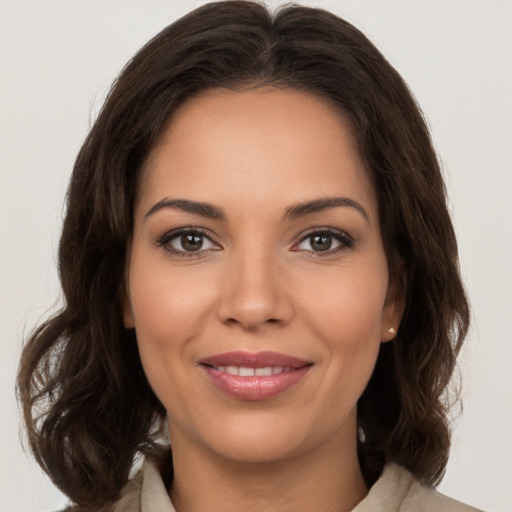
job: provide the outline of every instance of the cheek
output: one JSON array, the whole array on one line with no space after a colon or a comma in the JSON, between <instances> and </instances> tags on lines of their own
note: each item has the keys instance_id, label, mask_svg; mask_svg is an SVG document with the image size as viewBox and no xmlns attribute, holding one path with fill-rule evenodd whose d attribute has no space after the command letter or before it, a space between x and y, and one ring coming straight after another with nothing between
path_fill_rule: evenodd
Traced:
<instances>
[{"instance_id":1,"label":"cheek","mask_svg":"<svg viewBox=\"0 0 512 512\"><path fill-rule=\"evenodd\" d=\"M194 339L204 328L212 302L211 291L212 287L197 282L190 273L170 272L167 263L146 264L149 258L132 254L129 277L129 293L132 313L135 325L140 356L147 377L159 398L163 398L159 390L167 388L172 389L171 381L181 375L187 360L189 341Z\"/></svg>"},{"instance_id":2,"label":"cheek","mask_svg":"<svg viewBox=\"0 0 512 512\"><path fill-rule=\"evenodd\" d=\"M138 261L144 262L144 258L134 258L130 271L130 293L132 310L138 334L151 334L151 338L169 342L170 337L177 339L186 338L202 325L202 320L205 311L212 302L211 287L202 279L194 278L194 274L190 272L172 272L165 263L161 264L157 262L153 265L145 263L139 265Z\"/></svg>"},{"instance_id":3,"label":"cheek","mask_svg":"<svg viewBox=\"0 0 512 512\"><path fill-rule=\"evenodd\" d=\"M302 304L303 310L307 312L310 324L316 329L321 337L330 340L337 346L341 344L348 347L353 344L359 346L368 343L379 343L382 315L386 295L387 283L387 273L375 271L371 267L359 269L350 268L316 280L314 285L300 291L298 295L303 297Z\"/></svg>"},{"instance_id":4,"label":"cheek","mask_svg":"<svg viewBox=\"0 0 512 512\"><path fill-rule=\"evenodd\" d=\"M364 390L373 372L381 344L381 329L382 313L386 295L387 281L387 272L377 272L367 269L358 270L353 268L345 276L340 272L337 279L329 279L317 282L314 293L310 293L306 304L309 329L314 332L317 339L322 341L322 358L327 372L325 395L329 401L338 401L338 410L340 415L348 403L354 405Z\"/></svg>"}]
</instances>

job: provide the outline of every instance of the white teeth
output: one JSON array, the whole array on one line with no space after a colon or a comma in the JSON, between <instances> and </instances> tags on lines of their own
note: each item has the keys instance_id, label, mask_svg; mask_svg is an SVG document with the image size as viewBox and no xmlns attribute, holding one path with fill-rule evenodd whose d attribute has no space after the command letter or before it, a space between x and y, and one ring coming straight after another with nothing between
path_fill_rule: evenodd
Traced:
<instances>
[{"instance_id":1,"label":"white teeth","mask_svg":"<svg viewBox=\"0 0 512 512\"><path fill-rule=\"evenodd\" d=\"M225 367L225 370L221 370L221 371L225 371L229 374L234 375L239 375L239 367L235 366L229 366ZM221 369L221 367L218 368Z\"/></svg>"},{"instance_id":2,"label":"white teeth","mask_svg":"<svg viewBox=\"0 0 512 512\"><path fill-rule=\"evenodd\" d=\"M255 368L243 367L229 365L227 366L220 366L214 367L219 371L227 373L233 375L245 377L252 376L269 376L283 373L284 372L292 371L292 367L279 367L281 366L272 367L268 366L268 367Z\"/></svg>"},{"instance_id":3,"label":"white teeth","mask_svg":"<svg viewBox=\"0 0 512 512\"><path fill-rule=\"evenodd\" d=\"M272 368L270 367L265 367L263 368L256 368L255 371L255 375L260 376L268 376L272 375Z\"/></svg>"}]
</instances>

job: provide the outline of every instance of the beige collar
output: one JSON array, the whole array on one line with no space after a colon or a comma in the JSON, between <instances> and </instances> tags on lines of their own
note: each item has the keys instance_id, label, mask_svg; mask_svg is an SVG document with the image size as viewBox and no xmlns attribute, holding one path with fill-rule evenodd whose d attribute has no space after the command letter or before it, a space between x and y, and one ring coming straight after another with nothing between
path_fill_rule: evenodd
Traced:
<instances>
[{"instance_id":1,"label":"beige collar","mask_svg":"<svg viewBox=\"0 0 512 512\"><path fill-rule=\"evenodd\" d=\"M142 470L143 472L143 477L141 489L141 512L176 512L171 502L166 488L158 470L155 464L150 462L145 462Z\"/></svg>"},{"instance_id":2,"label":"beige collar","mask_svg":"<svg viewBox=\"0 0 512 512\"><path fill-rule=\"evenodd\" d=\"M407 470L395 464L390 464L385 467L381 476L371 489L368 495L354 508L352 512L417 512L423 510L441 510L445 512L479 512L478 510L458 502L435 491L421 486ZM176 512L171 502L166 488L155 462L146 461L137 475L127 485L122 491L120 500L111 508L111 512Z\"/></svg>"}]
</instances>

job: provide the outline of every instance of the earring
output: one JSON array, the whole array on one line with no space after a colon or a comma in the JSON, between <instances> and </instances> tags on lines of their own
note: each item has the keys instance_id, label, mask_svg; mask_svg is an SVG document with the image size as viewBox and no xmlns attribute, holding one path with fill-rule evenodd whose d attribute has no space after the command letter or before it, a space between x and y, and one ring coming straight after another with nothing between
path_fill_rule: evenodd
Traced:
<instances>
[{"instance_id":1,"label":"earring","mask_svg":"<svg viewBox=\"0 0 512 512\"><path fill-rule=\"evenodd\" d=\"M392 334L396 334L396 332L394 328L392 327L388 329L388 333Z\"/></svg>"}]
</instances>

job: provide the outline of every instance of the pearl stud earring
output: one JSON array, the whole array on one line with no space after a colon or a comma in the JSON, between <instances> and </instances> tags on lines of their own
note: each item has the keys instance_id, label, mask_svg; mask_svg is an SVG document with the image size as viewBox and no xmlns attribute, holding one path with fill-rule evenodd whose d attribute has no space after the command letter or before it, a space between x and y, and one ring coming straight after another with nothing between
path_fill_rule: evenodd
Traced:
<instances>
[{"instance_id":1,"label":"pearl stud earring","mask_svg":"<svg viewBox=\"0 0 512 512\"><path fill-rule=\"evenodd\" d=\"M388 333L392 334L396 334L396 332L394 328L392 327L388 329Z\"/></svg>"}]
</instances>

